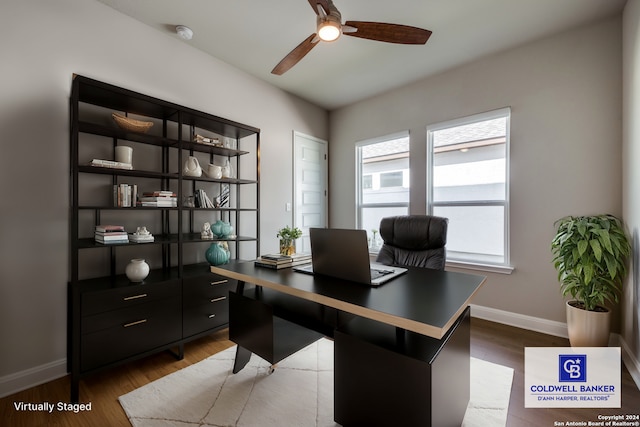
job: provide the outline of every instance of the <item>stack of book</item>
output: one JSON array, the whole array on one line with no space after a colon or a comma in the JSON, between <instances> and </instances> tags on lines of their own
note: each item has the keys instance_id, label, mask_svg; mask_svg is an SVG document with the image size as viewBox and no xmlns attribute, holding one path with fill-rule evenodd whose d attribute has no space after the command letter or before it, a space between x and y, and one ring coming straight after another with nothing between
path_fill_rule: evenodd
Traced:
<instances>
[{"instance_id":1,"label":"stack of book","mask_svg":"<svg viewBox=\"0 0 640 427\"><path fill-rule=\"evenodd\" d=\"M202 144L216 146L220 146L222 145L219 140L219 138L210 137L202 136L204 135L195 134L194 137L194 142Z\"/></svg>"},{"instance_id":2,"label":"stack of book","mask_svg":"<svg viewBox=\"0 0 640 427\"><path fill-rule=\"evenodd\" d=\"M139 198L138 206L147 207L177 207L177 194L171 191L161 190L156 191L143 193L142 197Z\"/></svg>"},{"instance_id":3,"label":"stack of book","mask_svg":"<svg viewBox=\"0 0 640 427\"><path fill-rule=\"evenodd\" d=\"M97 159L93 159L89 164L90 166L110 168L118 169L133 170L131 163L126 163L109 160Z\"/></svg>"},{"instance_id":4,"label":"stack of book","mask_svg":"<svg viewBox=\"0 0 640 427\"><path fill-rule=\"evenodd\" d=\"M129 241L128 235L125 230L124 226L118 225L99 225L95 227L95 241L102 244L109 244L128 243Z\"/></svg>"},{"instance_id":5,"label":"stack of book","mask_svg":"<svg viewBox=\"0 0 640 427\"><path fill-rule=\"evenodd\" d=\"M299 265L311 263L311 254L303 253L297 253L291 255L271 254L263 255L254 262L256 266L275 269L288 268Z\"/></svg>"},{"instance_id":6,"label":"stack of book","mask_svg":"<svg viewBox=\"0 0 640 427\"><path fill-rule=\"evenodd\" d=\"M136 184L131 185L123 183L124 184L117 184L113 186L113 191L114 207L136 207L137 193L138 189Z\"/></svg>"}]
</instances>

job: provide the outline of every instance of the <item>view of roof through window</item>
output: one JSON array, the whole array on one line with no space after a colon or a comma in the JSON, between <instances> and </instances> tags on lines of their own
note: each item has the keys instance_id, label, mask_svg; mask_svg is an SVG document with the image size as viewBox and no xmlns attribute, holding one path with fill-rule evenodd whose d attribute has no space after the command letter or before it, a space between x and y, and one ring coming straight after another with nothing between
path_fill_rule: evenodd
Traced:
<instances>
[{"instance_id":1,"label":"view of roof through window","mask_svg":"<svg viewBox=\"0 0 640 427\"><path fill-rule=\"evenodd\" d=\"M499 118L477 122L459 126L451 127L433 132L433 141L436 153L438 147L459 146L466 143L484 140L503 139L506 135L506 117Z\"/></svg>"},{"instance_id":2,"label":"view of roof through window","mask_svg":"<svg viewBox=\"0 0 640 427\"><path fill-rule=\"evenodd\" d=\"M400 138L361 146L362 157L363 161L371 161L382 160L390 156L401 154L408 155L409 149L409 136Z\"/></svg>"}]
</instances>

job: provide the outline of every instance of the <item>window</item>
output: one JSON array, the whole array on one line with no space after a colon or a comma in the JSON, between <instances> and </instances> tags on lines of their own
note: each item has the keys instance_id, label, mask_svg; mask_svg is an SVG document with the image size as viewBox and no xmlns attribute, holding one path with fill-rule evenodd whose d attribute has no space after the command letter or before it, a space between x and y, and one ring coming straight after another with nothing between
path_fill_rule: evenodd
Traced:
<instances>
[{"instance_id":1,"label":"window","mask_svg":"<svg viewBox=\"0 0 640 427\"><path fill-rule=\"evenodd\" d=\"M408 214L409 204L409 137L408 132L401 133L358 143L356 147L357 169L357 227L368 231L369 237L372 237L371 230L378 230L381 218L388 216Z\"/></svg>"},{"instance_id":2,"label":"window","mask_svg":"<svg viewBox=\"0 0 640 427\"><path fill-rule=\"evenodd\" d=\"M447 260L467 263L509 266L509 194L508 187L509 165L509 131L510 109L506 108L434 125L427 128L428 148L427 152L428 178L427 193L428 212L437 216L447 217L449 221L447 241Z\"/></svg>"},{"instance_id":3,"label":"window","mask_svg":"<svg viewBox=\"0 0 640 427\"><path fill-rule=\"evenodd\" d=\"M380 174L380 188L399 187L403 186L403 171L396 171L394 172L388 172Z\"/></svg>"}]
</instances>

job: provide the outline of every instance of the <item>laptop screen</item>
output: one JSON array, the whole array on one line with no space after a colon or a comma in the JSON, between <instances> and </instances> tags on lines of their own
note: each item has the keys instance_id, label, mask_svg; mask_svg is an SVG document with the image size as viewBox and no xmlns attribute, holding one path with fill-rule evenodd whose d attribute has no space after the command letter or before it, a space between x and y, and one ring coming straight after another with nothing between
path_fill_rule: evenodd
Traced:
<instances>
[{"instance_id":1,"label":"laptop screen","mask_svg":"<svg viewBox=\"0 0 640 427\"><path fill-rule=\"evenodd\" d=\"M361 283L371 284L370 263L366 230L311 228L310 234L313 270L314 274L320 274Z\"/></svg>"}]
</instances>

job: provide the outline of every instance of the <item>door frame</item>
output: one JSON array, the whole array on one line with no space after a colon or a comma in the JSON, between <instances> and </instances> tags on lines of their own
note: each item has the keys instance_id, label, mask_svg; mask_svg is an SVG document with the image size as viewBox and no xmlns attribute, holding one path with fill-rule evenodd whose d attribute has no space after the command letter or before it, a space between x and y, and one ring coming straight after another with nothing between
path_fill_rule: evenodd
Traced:
<instances>
[{"instance_id":1,"label":"door frame","mask_svg":"<svg viewBox=\"0 0 640 427\"><path fill-rule=\"evenodd\" d=\"M293 158L292 178L293 184L293 204L292 208L293 224L294 227L300 227L297 216L298 196L298 191L296 179L298 169L298 165L296 157L297 147L300 142L299 137L324 145L325 161L323 165L325 194L324 195L324 212L325 222L324 227L328 227L328 190L329 192L328 183L328 141L294 130L293 133L293 148L292 152Z\"/></svg>"}]
</instances>

